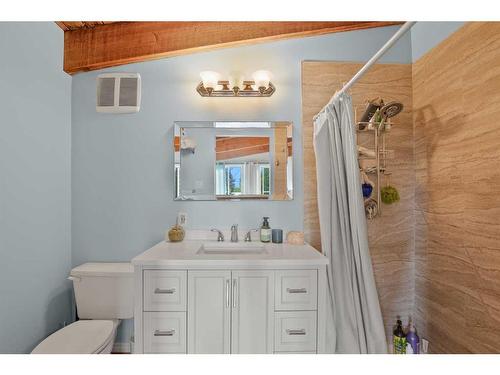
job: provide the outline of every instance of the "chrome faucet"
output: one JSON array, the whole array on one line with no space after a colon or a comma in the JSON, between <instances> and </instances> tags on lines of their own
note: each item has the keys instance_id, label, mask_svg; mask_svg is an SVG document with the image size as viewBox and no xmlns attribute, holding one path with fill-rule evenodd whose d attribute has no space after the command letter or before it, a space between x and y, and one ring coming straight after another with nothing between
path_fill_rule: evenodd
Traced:
<instances>
[{"instance_id":1,"label":"chrome faucet","mask_svg":"<svg viewBox=\"0 0 500 375\"><path fill-rule=\"evenodd\" d=\"M238 242L238 226L237 224L233 224L231 227L231 242Z\"/></svg>"},{"instance_id":2,"label":"chrome faucet","mask_svg":"<svg viewBox=\"0 0 500 375\"><path fill-rule=\"evenodd\" d=\"M217 232L218 234L217 240L218 242L222 242L224 241L224 237L223 233L219 230L215 228L211 229L212 232Z\"/></svg>"}]
</instances>

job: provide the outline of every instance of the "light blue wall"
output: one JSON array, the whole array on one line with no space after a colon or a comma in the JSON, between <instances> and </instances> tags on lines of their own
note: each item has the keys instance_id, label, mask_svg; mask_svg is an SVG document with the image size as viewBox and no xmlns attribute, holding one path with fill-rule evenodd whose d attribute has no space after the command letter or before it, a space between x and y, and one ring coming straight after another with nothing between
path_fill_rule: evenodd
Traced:
<instances>
[{"instance_id":1,"label":"light blue wall","mask_svg":"<svg viewBox=\"0 0 500 375\"><path fill-rule=\"evenodd\" d=\"M60 323L71 319L71 284L66 280L71 264L70 190L71 78L62 71L63 51L63 32L53 23L11 23L1 22L0 27L0 72L0 100L1 106L0 129L0 353L28 353L40 341L60 327Z\"/></svg>"},{"instance_id":2,"label":"light blue wall","mask_svg":"<svg viewBox=\"0 0 500 375\"><path fill-rule=\"evenodd\" d=\"M464 25L465 22L418 22L411 28L411 37L412 59L413 63L421 57L431 49L447 38L454 32Z\"/></svg>"},{"instance_id":3,"label":"light blue wall","mask_svg":"<svg viewBox=\"0 0 500 375\"><path fill-rule=\"evenodd\" d=\"M114 115L96 113L95 106L96 76L103 71L76 74L73 78L72 103L72 185L73 265L91 260L112 261L128 260L162 239L165 229L174 224L178 210L188 213L188 228L202 228L217 227L227 229L233 223L239 223L241 228L259 226L262 216L271 216L271 225L287 230L302 229L303 213L301 129L301 61L306 60L326 60L365 61L375 53L398 28L389 27L268 43L215 51L128 65L104 71L139 72L142 78L142 108L138 114ZM172 141L174 121L198 121L203 120L288 120L294 122L294 157L295 199L290 202L173 202L172 164L173 160ZM277 91L271 98L203 98L195 91L200 71L210 69L225 75L235 69L248 74L260 68L272 71ZM408 33L384 58L384 62L411 63L410 37Z\"/></svg>"},{"instance_id":4,"label":"light blue wall","mask_svg":"<svg viewBox=\"0 0 500 375\"><path fill-rule=\"evenodd\" d=\"M216 128L186 128L184 131L185 137L190 139L197 143L195 152L181 150L180 157L181 166L179 174L180 184L180 196L189 196L196 195L205 197L205 199L215 199L215 169L216 157L215 153L216 145Z\"/></svg>"}]
</instances>

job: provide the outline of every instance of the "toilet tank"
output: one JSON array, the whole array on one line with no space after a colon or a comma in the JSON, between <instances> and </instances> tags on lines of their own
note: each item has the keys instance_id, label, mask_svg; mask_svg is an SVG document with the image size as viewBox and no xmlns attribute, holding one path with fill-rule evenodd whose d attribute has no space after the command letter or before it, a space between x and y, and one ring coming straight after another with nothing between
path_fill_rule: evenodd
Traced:
<instances>
[{"instance_id":1,"label":"toilet tank","mask_svg":"<svg viewBox=\"0 0 500 375\"><path fill-rule=\"evenodd\" d=\"M71 270L69 279L73 281L78 317L82 319L128 319L133 317L133 266L129 263L85 263Z\"/></svg>"}]
</instances>

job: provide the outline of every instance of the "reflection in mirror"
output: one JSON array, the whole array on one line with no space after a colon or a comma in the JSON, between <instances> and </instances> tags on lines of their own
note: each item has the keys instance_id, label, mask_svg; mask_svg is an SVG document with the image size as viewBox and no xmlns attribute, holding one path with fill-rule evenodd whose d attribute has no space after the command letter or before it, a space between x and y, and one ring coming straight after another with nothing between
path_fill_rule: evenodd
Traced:
<instances>
[{"instance_id":1,"label":"reflection in mirror","mask_svg":"<svg viewBox=\"0 0 500 375\"><path fill-rule=\"evenodd\" d=\"M291 122L177 122L174 129L175 179L175 200L239 200L243 199L286 200L293 199L292 126Z\"/></svg>"},{"instance_id":2,"label":"reflection in mirror","mask_svg":"<svg viewBox=\"0 0 500 375\"><path fill-rule=\"evenodd\" d=\"M230 136L218 135L216 138L216 195L221 197L230 196L232 197L240 195L247 196L253 196L260 199L268 199L270 192L270 161L269 150L270 136Z\"/></svg>"}]
</instances>

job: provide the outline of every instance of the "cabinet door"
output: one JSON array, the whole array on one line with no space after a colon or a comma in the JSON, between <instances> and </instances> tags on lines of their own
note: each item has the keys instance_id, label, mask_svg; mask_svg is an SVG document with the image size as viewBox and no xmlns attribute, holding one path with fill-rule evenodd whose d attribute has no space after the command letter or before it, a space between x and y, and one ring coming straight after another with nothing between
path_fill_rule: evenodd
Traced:
<instances>
[{"instance_id":1,"label":"cabinet door","mask_svg":"<svg viewBox=\"0 0 500 375\"><path fill-rule=\"evenodd\" d=\"M206 354L210 353L221 354L230 353L230 320L231 298L231 272L222 270L213 270L208 271L188 271L188 354Z\"/></svg>"},{"instance_id":2,"label":"cabinet door","mask_svg":"<svg viewBox=\"0 0 500 375\"><path fill-rule=\"evenodd\" d=\"M231 353L240 354L246 354L273 353L274 320L274 271L262 271L246 270L244 271L232 271L232 330Z\"/></svg>"}]
</instances>

